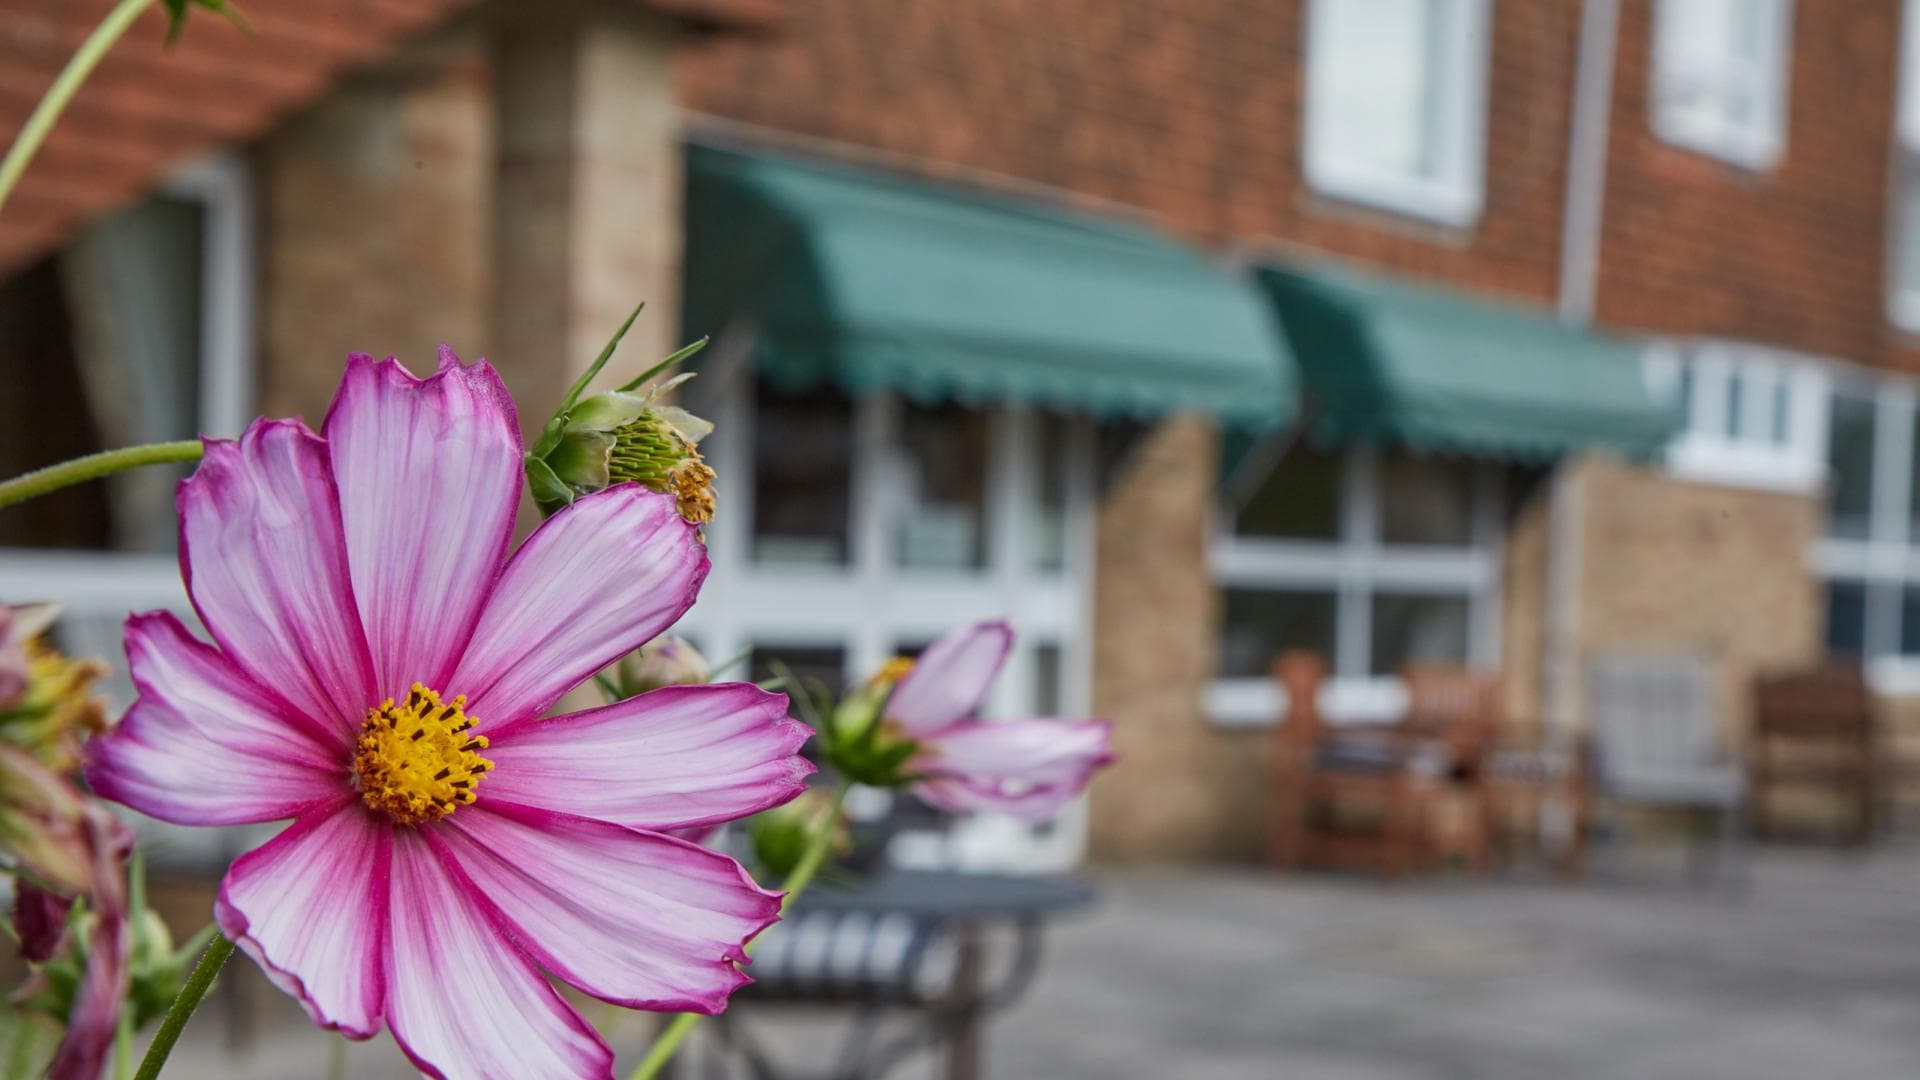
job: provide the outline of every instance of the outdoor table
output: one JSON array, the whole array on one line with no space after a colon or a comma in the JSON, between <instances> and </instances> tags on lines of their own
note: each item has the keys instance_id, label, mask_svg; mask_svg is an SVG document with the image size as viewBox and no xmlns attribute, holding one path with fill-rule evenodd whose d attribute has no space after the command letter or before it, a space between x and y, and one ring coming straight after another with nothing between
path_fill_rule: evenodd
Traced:
<instances>
[{"instance_id":1,"label":"outdoor table","mask_svg":"<svg viewBox=\"0 0 1920 1080\"><path fill-rule=\"evenodd\" d=\"M829 1076L835 1080L882 1076L919 1048L945 1042L949 1080L973 1080L981 1071L980 1031L984 1018L1013 1004L1027 988L1039 966L1043 928L1050 917L1089 906L1095 893L1088 883L1067 879L944 871L884 869L852 882L820 882L803 894L757 952L750 970L757 981L737 995L742 1001L850 1006L856 1014ZM721 1041L744 1058L758 1079L779 1080L796 1075L749 1037L738 1015L727 1013L716 1026ZM997 929L1011 932L1012 958L1003 972L989 973L987 940ZM910 1025L876 1047L876 1037L889 1009L911 1013ZM948 977L936 980L937 958L951 958Z\"/></svg>"}]
</instances>

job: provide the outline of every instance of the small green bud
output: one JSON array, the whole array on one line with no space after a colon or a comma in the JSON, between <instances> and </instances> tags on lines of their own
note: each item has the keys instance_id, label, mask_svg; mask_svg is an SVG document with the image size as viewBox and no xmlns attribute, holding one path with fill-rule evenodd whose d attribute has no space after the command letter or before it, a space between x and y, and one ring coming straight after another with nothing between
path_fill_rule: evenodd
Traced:
<instances>
[{"instance_id":1,"label":"small green bud","mask_svg":"<svg viewBox=\"0 0 1920 1080\"><path fill-rule=\"evenodd\" d=\"M773 881L786 878L799 863L817 830L831 826L835 834L829 841L829 851L840 856L852 849L846 821L831 821L834 811L834 800L828 792L819 788L810 788L788 803L757 814L748 820L746 827L755 865L761 880Z\"/></svg>"},{"instance_id":2,"label":"small green bud","mask_svg":"<svg viewBox=\"0 0 1920 1080\"><path fill-rule=\"evenodd\" d=\"M824 754L831 765L844 776L856 782L879 787L900 787L914 779L906 769L919 750L918 744L885 719L885 705L898 681L912 668L913 660L896 656L864 684L847 695L829 715L822 741Z\"/></svg>"},{"instance_id":3,"label":"small green bud","mask_svg":"<svg viewBox=\"0 0 1920 1080\"><path fill-rule=\"evenodd\" d=\"M710 678L709 666L701 653L688 643L671 635L661 635L621 658L616 667L616 683L623 698L668 686L706 684Z\"/></svg>"}]
</instances>

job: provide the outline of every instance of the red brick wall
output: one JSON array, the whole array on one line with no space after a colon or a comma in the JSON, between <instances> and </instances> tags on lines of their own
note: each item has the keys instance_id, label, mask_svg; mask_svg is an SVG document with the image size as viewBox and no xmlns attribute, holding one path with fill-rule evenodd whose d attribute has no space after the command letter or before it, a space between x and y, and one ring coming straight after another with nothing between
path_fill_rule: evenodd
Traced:
<instances>
[{"instance_id":1,"label":"red brick wall","mask_svg":"<svg viewBox=\"0 0 1920 1080\"><path fill-rule=\"evenodd\" d=\"M1550 301L1555 289L1570 69L1578 22L1576 0L1498 2L1489 116L1487 208L1476 228L1458 231L1337 203L1310 193L1300 176L1305 3L1244 0L813 0L793 5L781 33L769 38L725 40L690 49L682 57L683 98L695 109L759 125L879 148L921 159L930 172L954 165L997 172L1143 208L1176 232L1210 244L1299 244L1477 288Z\"/></svg>"},{"instance_id":2,"label":"red brick wall","mask_svg":"<svg viewBox=\"0 0 1920 1080\"><path fill-rule=\"evenodd\" d=\"M1651 0L1627 0L1622 6L1597 314L1606 323L1688 334L1715 334L1770 342L1861 362L1920 366L1920 357L1887 322L1884 300L1889 154L1896 82L1900 0L1860 0L1845 4L1794 3L1785 154L1772 169L1754 173L1663 142L1652 133L1648 108Z\"/></svg>"},{"instance_id":3,"label":"red brick wall","mask_svg":"<svg viewBox=\"0 0 1920 1080\"><path fill-rule=\"evenodd\" d=\"M1179 233L1214 245L1299 245L1477 289L1549 302L1556 295L1567 120L1580 6L1577 0L1495 2L1485 214L1472 229L1448 229L1317 197L1300 176L1305 0L814 0L795 4L780 35L715 42L683 56L682 93L691 108L774 128L869 146L918 158L931 173L957 166L1007 174L1142 208ZM1756 174L1662 142L1651 133L1647 107L1652 0L1622 2L1598 302L1599 321L1623 328L1742 337L1868 363L1920 368L1920 347L1888 326L1883 303L1888 169L1900 0L1794 4L1786 153L1776 167Z\"/></svg>"}]
</instances>

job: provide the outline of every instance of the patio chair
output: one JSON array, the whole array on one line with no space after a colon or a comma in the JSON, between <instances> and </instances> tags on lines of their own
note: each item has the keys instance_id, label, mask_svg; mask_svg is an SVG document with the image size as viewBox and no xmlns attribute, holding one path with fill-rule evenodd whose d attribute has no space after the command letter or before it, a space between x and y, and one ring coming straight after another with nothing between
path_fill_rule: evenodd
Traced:
<instances>
[{"instance_id":1,"label":"patio chair","mask_svg":"<svg viewBox=\"0 0 1920 1080\"><path fill-rule=\"evenodd\" d=\"M1392 724L1324 725L1317 700L1325 663L1315 654L1290 651L1275 662L1275 676L1287 691L1290 712L1278 735L1271 819L1272 859L1284 869L1306 864L1367 868L1390 878L1401 878L1435 850L1429 834L1429 809L1443 792L1465 794L1469 818L1458 849L1475 870L1486 870L1490 854L1490 811L1481 759L1496 721L1497 677L1452 666L1411 666L1401 673L1410 699L1406 713ZM1372 828L1344 828L1338 813L1356 807L1372 812Z\"/></svg>"},{"instance_id":2,"label":"patio chair","mask_svg":"<svg viewBox=\"0 0 1920 1080\"><path fill-rule=\"evenodd\" d=\"M1776 831L1772 796L1782 788L1823 789L1839 798L1852 816L1844 837L1860 846L1870 841L1876 816L1876 796L1882 765L1871 696L1858 659L1834 659L1808 669L1760 676L1753 683L1754 714L1749 744L1753 791L1748 807L1754 834L1768 837Z\"/></svg>"},{"instance_id":3,"label":"patio chair","mask_svg":"<svg viewBox=\"0 0 1920 1080\"><path fill-rule=\"evenodd\" d=\"M1712 672L1705 660L1693 655L1620 652L1589 657L1586 686L1596 792L1610 805L1612 832L1622 833L1622 807L1635 806L1684 811L1695 819L1696 828L1690 830L1689 852L1697 869L1702 852L1710 847L1719 870L1733 869L1744 839L1741 812L1746 785L1740 768L1723 750L1714 735ZM1711 845L1705 844L1707 830L1697 827L1703 820L1712 822Z\"/></svg>"}]
</instances>

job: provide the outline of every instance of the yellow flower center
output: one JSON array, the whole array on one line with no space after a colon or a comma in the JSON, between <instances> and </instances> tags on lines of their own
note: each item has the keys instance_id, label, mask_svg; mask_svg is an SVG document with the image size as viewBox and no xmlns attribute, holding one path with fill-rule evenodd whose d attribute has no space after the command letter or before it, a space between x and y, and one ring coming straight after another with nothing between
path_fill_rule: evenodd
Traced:
<instances>
[{"instance_id":1,"label":"yellow flower center","mask_svg":"<svg viewBox=\"0 0 1920 1080\"><path fill-rule=\"evenodd\" d=\"M915 663L915 659L904 656L895 656L886 661L870 680L871 685L890 685L896 683L911 671Z\"/></svg>"},{"instance_id":2,"label":"yellow flower center","mask_svg":"<svg viewBox=\"0 0 1920 1080\"><path fill-rule=\"evenodd\" d=\"M475 753L489 746L487 737L466 734L475 724L464 712L465 694L445 703L435 691L415 682L406 701L397 705L391 698L367 714L357 745L352 771L364 804L401 824L412 826L446 817L461 804L474 802L474 788L493 763Z\"/></svg>"}]
</instances>

